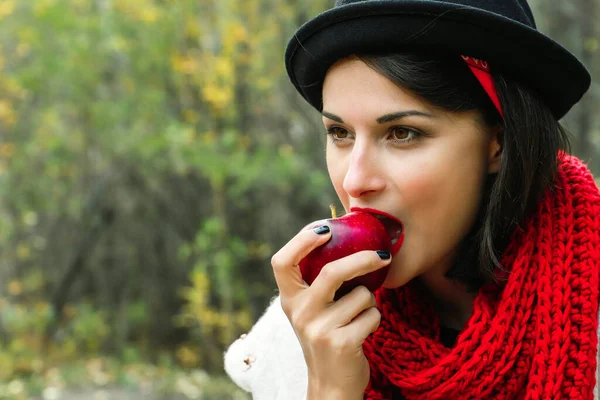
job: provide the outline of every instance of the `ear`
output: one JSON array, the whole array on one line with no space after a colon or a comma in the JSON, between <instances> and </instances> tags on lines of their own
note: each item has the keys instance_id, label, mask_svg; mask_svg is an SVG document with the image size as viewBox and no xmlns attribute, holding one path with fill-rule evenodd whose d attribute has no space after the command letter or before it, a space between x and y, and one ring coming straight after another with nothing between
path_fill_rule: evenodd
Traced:
<instances>
[{"instance_id":1,"label":"ear","mask_svg":"<svg viewBox=\"0 0 600 400\"><path fill-rule=\"evenodd\" d=\"M488 166L488 173L490 174L497 173L500 169L502 157L503 143L503 127L499 124L492 128L490 134L492 135L490 141L489 145Z\"/></svg>"}]
</instances>

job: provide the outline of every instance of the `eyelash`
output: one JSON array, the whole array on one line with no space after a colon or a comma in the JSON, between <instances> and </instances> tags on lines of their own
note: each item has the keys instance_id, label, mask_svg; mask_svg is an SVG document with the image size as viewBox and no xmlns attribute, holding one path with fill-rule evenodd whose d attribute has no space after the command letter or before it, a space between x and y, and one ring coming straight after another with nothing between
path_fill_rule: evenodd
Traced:
<instances>
[{"instance_id":1,"label":"eyelash","mask_svg":"<svg viewBox=\"0 0 600 400\"><path fill-rule=\"evenodd\" d=\"M391 145L403 145L418 139L425 135L417 130L411 128L400 126L394 126L389 128L388 132L393 135L392 131L395 129L399 129L408 133L412 135L405 139L395 139L391 140ZM333 127L326 128L326 132L332 143L336 143L341 142L349 138L342 138L336 137L336 133L339 133L339 129L350 135L347 129L337 126L331 126Z\"/></svg>"}]
</instances>

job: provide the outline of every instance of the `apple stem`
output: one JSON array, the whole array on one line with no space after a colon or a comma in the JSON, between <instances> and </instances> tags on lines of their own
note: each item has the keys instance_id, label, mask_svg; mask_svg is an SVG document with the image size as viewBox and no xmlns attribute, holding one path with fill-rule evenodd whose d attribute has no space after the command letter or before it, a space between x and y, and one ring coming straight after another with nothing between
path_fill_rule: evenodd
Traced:
<instances>
[{"instance_id":1,"label":"apple stem","mask_svg":"<svg viewBox=\"0 0 600 400\"><path fill-rule=\"evenodd\" d=\"M329 207L331 211L331 214L333 219L337 218L337 215L336 208L332 203Z\"/></svg>"}]
</instances>

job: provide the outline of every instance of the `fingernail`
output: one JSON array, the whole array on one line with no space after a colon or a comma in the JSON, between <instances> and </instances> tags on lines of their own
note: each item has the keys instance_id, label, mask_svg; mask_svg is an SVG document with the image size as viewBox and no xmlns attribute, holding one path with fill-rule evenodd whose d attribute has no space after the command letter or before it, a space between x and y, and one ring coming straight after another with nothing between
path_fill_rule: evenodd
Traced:
<instances>
[{"instance_id":1,"label":"fingernail","mask_svg":"<svg viewBox=\"0 0 600 400\"><path fill-rule=\"evenodd\" d=\"M330 230L329 226L325 225L319 227L312 230L317 234L325 234L329 232L330 232Z\"/></svg>"},{"instance_id":2,"label":"fingernail","mask_svg":"<svg viewBox=\"0 0 600 400\"><path fill-rule=\"evenodd\" d=\"M378 251L377 252L378 256L383 260L387 260L391 258L391 256L390 252L381 250L380 250Z\"/></svg>"}]
</instances>

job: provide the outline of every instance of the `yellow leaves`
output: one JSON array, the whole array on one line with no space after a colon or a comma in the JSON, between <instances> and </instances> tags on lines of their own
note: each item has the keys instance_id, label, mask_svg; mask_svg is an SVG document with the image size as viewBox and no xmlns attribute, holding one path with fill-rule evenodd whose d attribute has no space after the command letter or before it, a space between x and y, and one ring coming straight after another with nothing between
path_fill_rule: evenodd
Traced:
<instances>
[{"instance_id":1,"label":"yellow leaves","mask_svg":"<svg viewBox=\"0 0 600 400\"><path fill-rule=\"evenodd\" d=\"M7 100L0 100L0 123L5 125L10 126L15 124L17 119L17 115L11 103Z\"/></svg>"},{"instance_id":2,"label":"yellow leaves","mask_svg":"<svg viewBox=\"0 0 600 400\"><path fill-rule=\"evenodd\" d=\"M245 26L238 22L230 26L227 37L234 41L235 42L240 42L247 41L248 39L248 33Z\"/></svg>"},{"instance_id":3,"label":"yellow leaves","mask_svg":"<svg viewBox=\"0 0 600 400\"><path fill-rule=\"evenodd\" d=\"M124 52L130 49L130 43L123 36L117 35L113 35L109 40L109 47L113 49L118 52Z\"/></svg>"},{"instance_id":4,"label":"yellow leaves","mask_svg":"<svg viewBox=\"0 0 600 400\"><path fill-rule=\"evenodd\" d=\"M215 331L224 343L230 339L225 337L225 333L229 331L232 327L238 327L242 329L248 329L252 322L249 313L245 310L230 313L226 313L214 308L209 303L210 289L210 283L207 274L197 269L193 271L190 278L193 286L185 288L181 291L181 295L186 301L183 311L176 319L179 325L184 326L199 326L203 335L214 335ZM178 359L181 355L189 361L190 354L184 350L185 354L178 354Z\"/></svg>"},{"instance_id":5,"label":"yellow leaves","mask_svg":"<svg viewBox=\"0 0 600 400\"><path fill-rule=\"evenodd\" d=\"M210 287L210 283L206 274L203 272L196 270L194 270L191 275L191 279L192 283L194 289L201 294L201 299L203 300L200 304L204 304L206 300L204 296L208 291Z\"/></svg>"},{"instance_id":6,"label":"yellow leaves","mask_svg":"<svg viewBox=\"0 0 600 400\"><path fill-rule=\"evenodd\" d=\"M250 42L252 35L242 18L232 20L219 17L214 29L206 40L201 41L201 51L187 49L171 56L171 66L174 71L192 79L184 81L202 94L203 99L209 106L213 114L220 116L235 112L233 105L237 80L236 72L238 66L250 64L253 60ZM201 35L201 30L204 26L202 21L189 16L185 21L184 29L186 37L197 37ZM187 123L192 121L186 119Z\"/></svg>"},{"instance_id":7,"label":"yellow leaves","mask_svg":"<svg viewBox=\"0 0 600 400\"><path fill-rule=\"evenodd\" d=\"M199 37L201 32L199 23L197 19L193 18L188 18L186 19L185 30L185 34L187 37L194 38Z\"/></svg>"},{"instance_id":8,"label":"yellow leaves","mask_svg":"<svg viewBox=\"0 0 600 400\"><path fill-rule=\"evenodd\" d=\"M199 362L199 350L187 345L183 345L178 348L176 352L176 357L183 367L188 368L192 368L197 366Z\"/></svg>"},{"instance_id":9,"label":"yellow leaves","mask_svg":"<svg viewBox=\"0 0 600 400\"><path fill-rule=\"evenodd\" d=\"M39 41L39 31L36 31L33 27L29 26L21 26L16 32L17 37L20 43L30 45Z\"/></svg>"},{"instance_id":10,"label":"yellow leaves","mask_svg":"<svg viewBox=\"0 0 600 400\"><path fill-rule=\"evenodd\" d=\"M193 58L189 56L185 55L175 55L171 57L171 65L174 70L180 73L186 74L190 75L195 73L198 69L198 65L197 61Z\"/></svg>"},{"instance_id":11,"label":"yellow leaves","mask_svg":"<svg viewBox=\"0 0 600 400\"><path fill-rule=\"evenodd\" d=\"M234 67L230 59L222 57L207 56L200 60L192 55L186 54L176 54L171 57L171 66L177 72L186 75L193 76L196 83L200 88L201 93L205 101L210 105L214 112L219 113L226 109L233 99ZM199 119L194 114L187 112L185 120L194 124ZM200 65L204 67L200 71Z\"/></svg>"},{"instance_id":12,"label":"yellow leaves","mask_svg":"<svg viewBox=\"0 0 600 400\"><path fill-rule=\"evenodd\" d=\"M139 19L144 22L149 24L153 23L159 18L160 14L159 10L155 7L154 6L150 6L142 9L140 13Z\"/></svg>"},{"instance_id":13,"label":"yellow leaves","mask_svg":"<svg viewBox=\"0 0 600 400\"><path fill-rule=\"evenodd\" d=\"M211 145L215 143L217 138L214 132L210 131L206 132L202 135L202 144L207 145Z\"/></svg>"},{"instance_id":14,"label":"yellow leaves","mask_svg":"<svg viewBox=\"0 0 600 400\"><path fill-rule=\"evenodd\" d=\"M272 88L275 82L271 79L269 79L263 76L262 76L256 81L256 85L259 90L261 90L266 91Z\"/></svg>"},{"instance_id":15,"label":"yellow leaves","mask_svg":"<svg viewBox=\"0 0 600 400\"><path fill-rule=\"evenodd\" d=\"M15 98L19 100L23 100L27 95L27 91L19 84L15 78L10 77L6 77L0 76L0 92L8 97ZM5 111L8 110L12 113L15 113L12 104L7 100L0 100L0 116L5 106ZM7 104L3 105L4 101ZM0 121L2 118L0 117Z\"/></svg>"},{"instance_id":16,"label":"yellow leaves","mask_svg":"<svg viewBox=\"0 0 600 400\"><path fill-rule=\"evenodd\" d=\"M207 66L200 82L202 95L204 99L211 107L215 113L220 113L226 110L228 106L232 103L234 96L235 74L235 67L231 58L222 56L205 56L203 60L202 64Z\"/></svg>"},{"instance_id":17,"label":"yellow leaves","mask_svg":"<svg viewBox=\"0 0 600 400\"><path fill-rule=\"evenodd\" d=\"M184 121L191 124L195 124L199 122L200 116L195 110L187 109L183 111L183 117Z\"/></svg>"},{"instance_id":18,"label":"yellow leaves","mask_svg":"<svg viewBox=\"0 0 600 400\"><path fill-rule=\"evenodd\" d=\"M42 316L48 315L51 311L51 307L49 303L43 301L39 301L35 304L34 308L37 315Z\"/></svg>"},{"instance_id":19,"label":"yellow leaves","mask_svg":"<svg viewBox=\"0 0 600 400\"><path fill-rule=\"evenodd\" d=\"M5 158L11 158L15 153L15 145L16 144L8 142L10 143L4 143L0 144L0 157Z\"/></svg>"},{"instance_id":20,"label":"yellow leaves","mask_svg":"<svg viewBox=\"0 0 600 400\"><path fill-rule=\"evenodd\" d=\"M230 81L234 79L234 66L232 61L230 58L220 57L216 57L212 60L214 63L214 71L217 77L224 81Z\"/></svg>"},{"instance_id":21,"label":"yellow leaves","mask_svg":"<svg viewBox=\"0 0 600 400\"><path fill-rule=\"evenodd\" d=\"M23 285L21 281L17 280L11 280L8 285L7 289L10 295L14 296L18 296L22 294L23 292Z\"/></svg>"},{"instance_id":22,"label":"yellow leaves","mask_svg":"<svg viewBox=\"0 0 600 400\"><path fill-rule=\"evenodd\" d=\"M0 351L0 365L2 365L2 368L0 368L0 382L6 382L8 379L13 377L14 367L15 360L10 353L6 352Z\"/></svg>"},{"instance_id":23,"label":"yellow leaves","mask_svg":"<svg viewBox=\"0 0 600 400\"><path fill-rule=\"evenodd\" d=\"M249 34L246 27L240 22L231 22L226 24L222 34L223 50L223 54L229 58L240 57L242 54L240 45L243 44L249 43Z\"/></svg>"},{"instance_id":24,"label":"yellow leaves","mask_svg":"<svg viewBox=\"0 0 600 400\"><path fill-rule=\"evenodd\" d=\"M61 357L66 359L74 357L77 353L78 351L77 347L77 343L71 338L67 338L65 341L57 345L57 352Z\"/></svg>"},{"instance_id":25,"label":"yellow leaves","mask_svg":"<svg viewBox=\"0 0 600 400\"><path fill-rule=\"evenodd\" d=\"M88 12L91 8L91 0L71 0L71 4L77 11L82 12Z\"/></svg>"},{"instance_id":26,"label":"yellow leaves","mask_svg":"<svg viewBox=\"0 0 600 400\"><path fill-rule=\"evenodd\" d=\"M0 20L1 20L10 15L14 12L15 8L15 1L13 0L0 0Z\"/></svg>"},{"instance_id":27,"label":"yellow leaves","mask_svg":"<svg viewBox=\"0 0 600 400\"><path fill-rule=\"evenodd\" d=\"M208 83L207 85L202 88L202 94L205 100L211 105L214 110L218 112L223 111L232 100L233 98L233 91L231 87L220 87L212 83Z\"/></svg>"},{"instance_id":28,"label":"yellow leaves","mask_svg":"<svg viewBox=\"0 0 600 400\"><path fill-rule=\"evenodd\" d=\"M34 13L36 16L40 16L46 13L47 10L54 5L55 1L56 0L38 0L35 4L33 9Z\"/></svg>"},{"instance_id":29,"label":"yellow leaves","mask_svg":"<svg viewBox=\"0 0 600 400\"><path fill-rule=\"evenodd\" d=\"M285 20L291 20L295 17L295 13L298 11L294 8L294 6L286 2L278 4L278 10L281 17Z\"/></svg>"},{"instance_id":30,"label":"yellow leaves","mask_svg":"<svg viewBox=\"0 0 600 400\"><path fill-rule=\"evenodd\" d=\"M25 243L20 243L17 247L17 258L20 260L25 260L29 258L31 254L31 250L29 246Z\"/></svg>"},{"instance_id":31,"label":"yellow leaves","mask_svg":"<svg viewBox=\"0 0 600 400\"><path fill-rule=\"evenodd\" d=\"M27 273L22 279L11 279L6 285L6 291L12 296L19 296L24 295L29 296L34 295L40 291L46 282L41 272L41 271ZM18 304L14 307L21 313L30 315L44 316L48 315L50 311L50 305L45 301L38 301L32 304ZM0 310L4 304L4 306L8 306L11 304L0 298Z\"/></svg>"},{"instance_id":32,"label":"yellow leaves","mask_svg":"<svg viewBox=\"0 0 600 400\"><path fill-rule=\"evenodd\" d=\"M13 296L18 296L24 294L30 295L40 291L45 283L43 276L40 271L29 273L22 279L14 279L9 281L7 285L7 292ZM48 303L43 301L39 301L33 305L33 310L38 315L46 315L50 307Z\"/></svg>"},{"instance_id":33,"label":"yellow leaves","mask_svg":"<svg viewBox=\"0 0 600 400\"><path fill-rule=\"evenodd\" d=\"M130 0L126 1L116 1L114 7L120 12L128 17L148 24L152 24L158 20L161 15L161 10L149 1L147 0Z\"/></svg>"}]
</instances>

